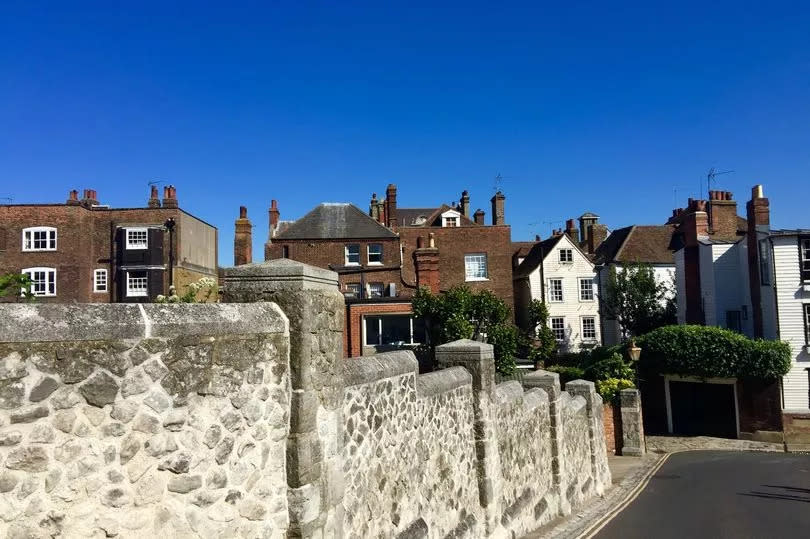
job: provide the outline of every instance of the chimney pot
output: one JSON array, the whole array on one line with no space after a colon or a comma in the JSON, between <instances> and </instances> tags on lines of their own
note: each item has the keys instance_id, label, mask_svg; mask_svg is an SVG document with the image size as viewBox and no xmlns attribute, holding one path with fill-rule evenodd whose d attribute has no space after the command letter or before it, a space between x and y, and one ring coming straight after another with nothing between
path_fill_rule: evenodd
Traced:
<instances>
[{"instance_id":1,"label":"chimney pot","mask_svg":"<svg viewBox=\"0 0 810 539\"><path fill-rule=\"evenodd\" d=\"M417 248L419 249L423 248L423 239L420 235L418 238L417 236Z\"/></svg>"},{"instance_id":2,"label":"chimney pot","mask_svg":"<svg viewBox=\"0 0 810 539\"><path fill-rule=\"evenodd\" d=\"M541 239L540 235L535 235L535 242L537 242L541 241Z\"/></svg>"},{"instance_id":3,"label":"chimney pot","mask_svg":"<svg viewBox=\"0 0 810 539\"><path fill-rule=\"evenodd\" d=\"M763 198L764 196L763 186L760 184L756 185L752 188L752 199L754 199Z\"/></svg>"},{"instance_id":4,"label":"chimney pot","mask_svg":"<svg viewBox=\"0 0 810 539\"><path fill-rule=\"evenodd\" d=\"M429 247L431 248L435 248L435 235L432 231L430 234L429 232Z\"/></svg>"},{"instance_id":5,"label":"chimney pot","mask_svg":"<svg viewBox=\"0 0 810 539\"><path fill-rule=\"evenodd\" d=\"M247 208L244 206L240 206L240 219L244 219L247 218Z\"/></svg>"}]
</instances>

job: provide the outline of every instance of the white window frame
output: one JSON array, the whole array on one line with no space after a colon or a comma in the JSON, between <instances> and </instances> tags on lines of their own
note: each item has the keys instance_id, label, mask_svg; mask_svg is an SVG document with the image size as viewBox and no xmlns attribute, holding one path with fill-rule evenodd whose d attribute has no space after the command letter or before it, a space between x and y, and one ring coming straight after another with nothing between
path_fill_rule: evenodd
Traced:
<instances>
[{"instance_id":1,"label":"white window frame","mask_svg":"<svg viewBox=\"0 0 810 539\"><path fill-rule=\"evenodd\" d=\"M549 317L549 326L557 342L560 343L566 342L565 327L565 317L560 316L558 317ZM561 321L562 326L558 328L555 328L555 321ZM562 331L562 338L557 337L556 331Z\"/></svg>"},{"instance_id":2,"label":"white window frame","mask_svg":"<svg viewBox=\"0 0 810 539\"><path fill-rule=\"evenodd\" d=\"M143 250L148 249L148 228L142 227L136 228L125 228L125 238L126 250ZM129 235L136 234L144 234L144 241L132 241Z\"/></svg>"},{"instance_id":3,"label":"white window frame","mask_svg":"<svg viewBox=\"0 0 810 539\"><path fill-rule=\"evenodd\" d=\"M107 269L95 269L93 273L93 293L105 293L109 291L108 284L108 274ZM100 284L103 280L103 285Z\"/></svg>"},{"instance_id":4,"label":"white window frame","mask_svg":"<svg viewBox=\"0 0 810 539\"><path fill-rule=\"evenodd\" d=\"M382 313L380 314L371 314L363 316L362 327L362 338L363 346L382 346L382 320L384 317L403 316L407 316L409 319L410 333L410 342L404 343L408 345L417 345L421 343L414 340L414 316L410 313ZM378 321L378 343L368 343L367 319L372 317L378 318L377 323Z\"/></svg>"},{"instance_id":5,"label":"white window frame","mask_svg":"<svg viewBox=\"0 0 810 539\"><path fill-rule=\"evenodd\" d=\"M362 298L362 285L358 281L354 283L347 283L345 286L345 293L351 297L358 298Z\"/></svg>"},{"instance_id":6,"label":"white window frame","mask_svg":"<svg viewBox=\"0 0 810 539\"><path fill-rule=\"evenodd\" d=\"M803 310L805 326L805 345L810 348L810 303L803 303Z\"/></svg>"},{"instance_id":7,"label":"white window frame","mask_svg":"<svg viewBox=\"0 0 810 539\"><path fill-rule=\"evenodd\" d=\"M564 303L564 293L563 278L549 278L548 281L548 301L551 303ZM559 282L559 299L555 299L555 295L554 294L555 290L551 283Z\"/></svg>"},{"instance_id":8,"label":"white window frame","mask_svg":"<svg viewBox=\"0 0 810 539\"><path fill-rule=\"evenodd\" d=\"M344 255L345 265L350 266L360 266L360 244L346 244L344 247ZM353 262L349 260L350 254L354 257L354 253L350 253L350 248L356 248L356 253L357 261Z\"/></svg>"},{"instance_id":9,"label":"white window frame","mask_svg":"<svg viewBox=\"0 0 810 539\"><path fill-rule=\"evenodd\" d=\"M810 278L807 278L808 274L810 271L810 238L805 236L799 236L799 243L800 265L800 277L803 283L810 283Z\"/></svg>"},{"instance_id":10,"label":"white window frame","mask_svg":"<svg viewBox=\"0 0 810 539\"><path fill-rule=\"evenodd\" d=\"M372 243L367 245L367 257L368 265L383 265L383 245L380 243ZM372 254L379 256L379 261L372 261ZM372 252L372 247L378 248L378 252Z\"/></svg>"},{"instance_id":11,"label":"white window frame","mask_svg":"<svg viewBox=\"0 0 810 539\"><path fill-rule=\"evenodd\" d=\"M595 342L597 339L596 316L581 316L581 332L582 340L586 342ZM585 325L586 320L589 320L593 322L593 336L586 336L586 332Z\"/></svg>"},{"instance_id":12,"label":"white window frame","mask_svg":"<svg viewBox=\"0 0 810 539\"><path fill-rule=\"evenodd\" d=\"M594 291L595 279L592 277L579 277L578 280L579 302L593 302L595 299L595 289ZM585 292L585 289L583 289L583 283L590 280L590 298L583 297L583 292Z\"/></svg>"},{"instance_id":13,"label":"white window frame","mask_svg":"<svg viewBox=\"0 0 810 539\"><path fill-rule=\"evenodd\" d=\"M563 264L573 264L573 249L567 248L560 248L559 251L559 262ZM567 256L564 256L564 253L567 253Z\"/></svg>"},{"instance_id":14,"label":"white window frame","mask_svg":"<svg viewBox=\"0 0 810 539\"><path fill-rule=\"evenodd\" d=\"M57 230L55 227L41 226L36 227L30 227L22 229L22 252L56 251L58 244ZM45 242L47 247L41 248L35 247L35 233L45 233L46 237Z\"/></svg>"},{"instance_id":15,"label":"white window frame","mask_svg":"<svg viewBox=\"0 0 810 539\"><path fill-rule=\"evenodd\" d=\"M368 292L367 297L370 298L381 298L385 296L385 283L381 282L368 282L367 285ZM374 292L372 287L376 288L379 287L379 296Z\"/></svg>"},{"instance_id":16,"label":"white window frame","mask_svg":"<svg viewBox=\"0 0 810 539\"><path fill-rule=\"evenodd\" d=\"M148 297L148 280L149 276L148 272L144 271L142 272L146 275L143 277L137 277L131 276L131 272L126 272L126 297ZM132 289L131 284L133 279L144 280L145 288ZM138 273L142 273L139 270Z\"/></svg>"},{"instance_id":17,"label":"white window frame","mask_svg":"<svg viewBox=\"0 0 810 539\"><path fill-rule=\"evenodd\" d=\"M456 228L461 226L461 214L458 212L453 210L449 210L442 213L441 216L442 227Z\"/></svg>"},{"instance_id":18,"label":"white window frame","mask_svg":"<svg viewBox=\"0 0 810 539\"><path fill-rule=\"evenodd\" d=\"M27 275L31 280L30 293L35 296L40 297L57 297L57 272L55 268L49 267L32 267L21 270L21 273ZM37 291L36 284L34 279L35 273L41 273L45 272L44 289L41 293ZM24 295L25 291L21 293ZM51 283L52 285L52 292L51 289Z\"/></svg>"},{"instance_id":19,"label":"white window frame","mask_svg":"<svg viewBox=\"0 0 810 539\"><path fill-rule=\"evenodd\" d=\"M488 262L487 253L468 253L464 255L465 273L465 281L469 282L474 281L489 281L488 266ZM480 271L483 267L483 276L480 275L481 271Z\"/></svg>"}]
</instances>

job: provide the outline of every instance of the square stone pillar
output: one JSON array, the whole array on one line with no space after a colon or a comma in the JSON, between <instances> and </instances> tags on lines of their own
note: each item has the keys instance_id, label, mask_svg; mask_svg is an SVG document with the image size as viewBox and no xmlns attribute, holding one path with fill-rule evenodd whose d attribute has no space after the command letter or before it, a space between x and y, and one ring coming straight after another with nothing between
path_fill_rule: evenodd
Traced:
<instances>
[{"instance_id":1,"label":"square stone pillar","mask_svg":"<svg viewBox=\"0 0 810 539\"><path fill-rule=\"evenodd\" d=\"M339 290L337 273L287 259L280 259L221 269L222 300L226 302L272 301L279 305L289 320L291 385L290 433L286 457L290 524L289 537L313 537L326 533L341 537L343 520L342 503L344 489L341 460L343 419L341 409L343 394L342 378L339 363L342 359L343 328L345 301Z\"/></svg>"},{"instance_id":2,"label":"square stone pillar","mask_svg":"<svg viewBox=\"0 0 810 539\"><path fill-rule=\"evenodd\" d=\"M623 389L620 393L622 429L622 443L621 454L624 456L642 456L646 454L646 445L644 436L641 403L640 393L638 389Z\"/></svg>"},{"instance_id":3,"label":"square stone pillar","mask_svg":"<svg viewBox=\"0 0 810 539\"><path fill-rule=\"evenodd\" d=\"M607 451L604 432L603 405L601 396L596 393L594 382L582 380L574 380L566 384L566 391L573 396L581 396L585 399L589 428L591 468L594 492L601 495L606 487L611 484L611 476L607 460Z\"/></svg>"},{"instance_id":4,"label":"square stone pillar","mask_svg":"<svg viewBox=\"0 0 810 539\"><path fill-rule=\"evenodd\" d=\"M501 489L500 460L498 450L497 435L493 421L493 397L495 386L495 373L494 350L492 345L471 340L464 339L441 345L436 347L436 357L439 368L447 368L455 366L465 367L472 375L474 403L474 430L477 459L477 474L479 490L479 500L484 510L487 535L491 534L497 529L501 511L499 505Z\"/></svg>"},{"instance_id":5,"label":"square stone pillar","mask_svg":"<svg viewBox=\"0 0 810 539\"><path fill-rule=\"evenodd\" d=\"M541 370L536 370L524 376L523 385L526 390L537 388L543 389L548 394L552 451L552 470L555 495L559 501L559 514L567 515L571 513L570 504L565 494L568 485L564 483L562 468L564 428L562 417L561 388L558 373Z\"/></svg>"}]
</instances>

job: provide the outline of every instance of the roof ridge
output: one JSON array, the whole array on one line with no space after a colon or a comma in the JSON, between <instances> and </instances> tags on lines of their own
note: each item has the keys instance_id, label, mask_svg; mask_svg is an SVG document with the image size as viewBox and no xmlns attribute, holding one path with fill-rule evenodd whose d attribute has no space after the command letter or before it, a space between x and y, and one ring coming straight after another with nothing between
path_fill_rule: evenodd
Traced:
<instances>
[{"instance_id":1,"label":"roof ridge","mask_svg":"<svg viewBox=\"0 0 810 539\"><path fill-rule=\"evenodd\" d=\"M636 229L637 225L630 225L630 229L624 239L621 243L615 254L612 258L615 260L619 260L620 256L624 249L631 236Z\"/></svg>"}]
</instances>

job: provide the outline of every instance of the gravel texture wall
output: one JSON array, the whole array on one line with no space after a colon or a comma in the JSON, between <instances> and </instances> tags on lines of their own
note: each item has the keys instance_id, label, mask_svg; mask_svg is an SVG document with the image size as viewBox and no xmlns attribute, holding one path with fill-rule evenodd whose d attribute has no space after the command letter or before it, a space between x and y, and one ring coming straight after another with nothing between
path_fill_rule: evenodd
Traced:
<instances>
[{"instance_id":1,"label":"gravel texture wall","mask_svg":"<svg viewBox=\"0 0 810 539\"><path fill-rule=\"evenodd\" d=\"M285 459L290 397L287 319L273 303L246 305L1 305L0 313L0 537L88 537L201 536L284 537L288 527Z\"/></svg>"}]
</instances>

